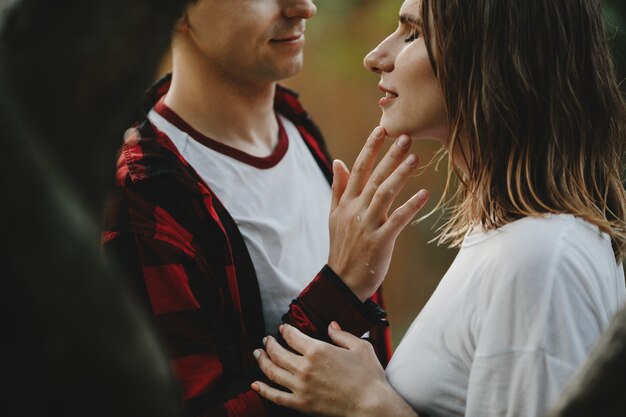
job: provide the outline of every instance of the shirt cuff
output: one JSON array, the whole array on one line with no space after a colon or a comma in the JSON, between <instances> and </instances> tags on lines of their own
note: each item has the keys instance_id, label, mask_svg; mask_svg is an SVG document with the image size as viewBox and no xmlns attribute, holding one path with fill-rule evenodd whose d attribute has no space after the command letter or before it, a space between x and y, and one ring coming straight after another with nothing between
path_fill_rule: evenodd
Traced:
<instances>
[{"instance_id":1,"label":"shirt cuff","mask_svg":"<svg viewBox=\"0 0 626 417\"><path fill-rule=\"evenodd\" d=\"M360 337L375 326L388 326L387 314L380 306L370 299L363 303L327 264L315 278L290 305L289 312L283 316L283 321L297 328L307 334L318 339L329 341L327 327L333 320L338 322L342 329Z\"/></svg>"}]
</instances>

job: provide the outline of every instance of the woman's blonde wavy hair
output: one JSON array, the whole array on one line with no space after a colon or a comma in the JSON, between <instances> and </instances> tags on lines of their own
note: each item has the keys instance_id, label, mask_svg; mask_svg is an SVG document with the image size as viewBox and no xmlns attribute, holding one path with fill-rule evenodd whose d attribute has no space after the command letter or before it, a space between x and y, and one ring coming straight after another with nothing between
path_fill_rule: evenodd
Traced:
<instances>
[{"instance_id":1,"label":"woman's blonde wavy hair","mask_svg":"<svg viewBox=\"0 0 626 417\"><path fill-rule=\"evenodd\" d=\"M451 129L451 137L447 148L461 153L468 167L468 175L462 175L450 157L446 192L438 204L452 212L440 231L439 242L458 246L471 224L480 223L485 230L494 229L526 216L537 216L547 213L569 213L596 225L611 237L616 260L622 260L626 253L626 196L621 179L626 138L626 105L620 92L608 45L609 37L598 0L423 0L421 13L424 24L424 36L431 62L442 88ZM452 187L454 172L459 182L453 197L446 202L446 195ZM461 150L460 138L467 142Z\"/></svg>"}]
</instances>

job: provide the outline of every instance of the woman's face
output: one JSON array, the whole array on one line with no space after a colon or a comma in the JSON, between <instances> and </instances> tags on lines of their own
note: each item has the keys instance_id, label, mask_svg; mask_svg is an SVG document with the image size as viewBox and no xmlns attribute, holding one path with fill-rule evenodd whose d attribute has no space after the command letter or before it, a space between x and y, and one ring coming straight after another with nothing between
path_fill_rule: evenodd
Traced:
<instances>
[{"instance_id":1,"label":"woman's face","mask_svg":"<svg viewBox=\"0 0 626 417\"><path fill-rule=\"evenodd\" d=\"M445 145L448 141L449 130L442 91L432 68L422 34L421 9L421 0L405 0L400 10L399 23L397 30L384 40L364 58L364 66L382 77L378 87L386 94L379 102L383 112L380 124L392 138L406 133L413 139L435 139Z\"/></svg>"}]
</instances>

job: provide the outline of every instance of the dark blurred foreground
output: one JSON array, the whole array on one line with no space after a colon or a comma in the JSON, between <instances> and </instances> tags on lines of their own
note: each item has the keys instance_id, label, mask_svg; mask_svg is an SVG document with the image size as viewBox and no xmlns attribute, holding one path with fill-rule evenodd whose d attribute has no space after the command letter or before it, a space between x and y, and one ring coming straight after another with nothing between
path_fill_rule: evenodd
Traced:
<instances>
[{"instance_id":1,"label":"dark blurred foreground","mask_svg":"<svg viewBox=\"0 0 626 417\"><path fill-rule=\"evenodd\" d=\"M591 353L586 363L574 379L549 417L588 417L592 416L603 417L626 417L626 305L614 318L599 344Z\"/></svg>"},{"instance_id":2,"label":"dark blurred foreground","mask_svg":"<svg viewBox=\"0 0 626 417\"><path fill-rule=\"evenodd\" d=\"M0 132L2 147L2 277L1 293L2 346L0 375L3 381L0 416L136 416L166 417L178 415L179 401L168 364L149 320L140 313L118 274L101 259L99 244L100 213L108 185L112 180L116 150L137 106L137 99L152 80L154 69L168 44L170 30L185 2L181 0L27 0L0 2L3 17L0 26Z\"/></svg>"},{"instance_id":3,"label":"dark blurred foreground","mask_svg":"<svg viewBox=\"0 0 626 417\"><path fill-rule=\"evenodd\" d=\"M5 268L0 281L2 333L0 371L3 381L0 416L175 416L179 414L178 394L160 343L148 319L135 306L118 272L102 261L98 244L101 209L112 175L116 149L134 114L140 94L153 78L153 73L169 40L170 29L186 2L182 0L0 0L0 134L2 146L2 264ZM626 309L610 330L602 348L597 351L556 416L626 416Z\"/></svg>"}]
</instances>

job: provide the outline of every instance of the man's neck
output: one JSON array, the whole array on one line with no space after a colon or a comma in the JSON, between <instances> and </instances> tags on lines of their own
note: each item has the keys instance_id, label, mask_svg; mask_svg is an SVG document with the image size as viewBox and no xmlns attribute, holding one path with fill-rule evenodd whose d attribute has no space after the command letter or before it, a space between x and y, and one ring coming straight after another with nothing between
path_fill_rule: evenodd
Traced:
<instances>
[{"instance_id":1,"label":"man's neck","mask_svg":"<svg viewBox=\"0 0 626 417\"><path fill-rule=\"evenodd\" d=\"M278 140L278 124L273 110L276 82L271 82L255 84L221 77L214 71L202 69L200 65L179 65L175 62L170 89L165 98L165 104L200 133L217 141L255 156L265 157L273 152Z\"/></svg>"}]
</instances>

